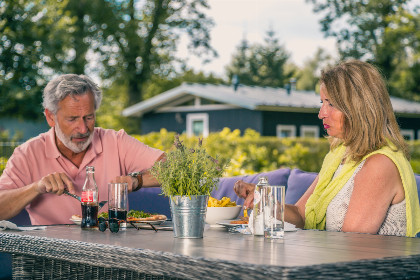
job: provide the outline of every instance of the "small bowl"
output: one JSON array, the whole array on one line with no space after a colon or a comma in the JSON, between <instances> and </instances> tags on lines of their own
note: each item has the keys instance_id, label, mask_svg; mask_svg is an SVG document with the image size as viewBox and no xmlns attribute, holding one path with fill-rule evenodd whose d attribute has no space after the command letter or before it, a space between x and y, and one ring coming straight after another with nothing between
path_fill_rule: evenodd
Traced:
<instances>
[{"instance_id":1,"label":"small bowl","mask_svg":"<svg viewBox=\"0 0 420 280\"><path fill-rule=\"evenodd\" d=\"M242 207L241 205L235 205L237 206L225 207L207 207L207 212L205 220L205 222L211 225L214 225L224 220L229 220L236 219L241 211Z\"/></svg>"}]
</instances>

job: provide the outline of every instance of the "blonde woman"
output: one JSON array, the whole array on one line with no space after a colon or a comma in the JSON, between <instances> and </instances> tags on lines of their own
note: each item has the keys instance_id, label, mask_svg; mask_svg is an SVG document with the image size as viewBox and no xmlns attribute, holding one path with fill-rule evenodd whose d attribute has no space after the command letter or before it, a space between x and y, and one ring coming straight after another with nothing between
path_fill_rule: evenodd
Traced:
<instances>
[{"instance_id":1,"label":"blonde woman","mask_svg":"<svg viewBox=\"0 0 420 280\"><path fill-rule=\"evenodd\" d=\"M415 179L409 160L409 156L406 144L400 132L383 78L375 67L365 62L350 60L322 72L320 83L320 97L322 105L318 117L322 121L331 143L330 151L326 156L319 174L311 185L295 205L286 205L285 220L302 228L402 236L415 236L420 230L420 210ZM254 185L238 181L234 187L236 193L245 199L244 206L252 206Z\"/></svg>"}]
</instances>

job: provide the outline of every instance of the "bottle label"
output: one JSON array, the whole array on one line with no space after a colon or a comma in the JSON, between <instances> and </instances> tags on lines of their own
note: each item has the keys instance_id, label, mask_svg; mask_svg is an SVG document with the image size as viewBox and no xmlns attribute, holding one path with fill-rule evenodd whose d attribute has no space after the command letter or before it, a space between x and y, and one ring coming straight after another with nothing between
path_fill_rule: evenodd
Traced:
<instances>
[{"instance_id":1,"label":"bottle label","mask_svg":"<svg viewBox=\"0 0 420 280\"><path fill-rule=\"evenodd\" d=\"M91 191L84 191L83 193L82 191L81 202L91 202L95 201L93 199L93 192Z\"/></svg>"}]
</instances>

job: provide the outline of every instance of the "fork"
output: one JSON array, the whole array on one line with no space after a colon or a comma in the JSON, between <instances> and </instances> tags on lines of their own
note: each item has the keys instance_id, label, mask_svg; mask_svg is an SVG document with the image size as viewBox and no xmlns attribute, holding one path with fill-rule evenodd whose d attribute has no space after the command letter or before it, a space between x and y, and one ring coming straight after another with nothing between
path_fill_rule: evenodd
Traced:
<instances>
[{"instance_id":1,"label":"fork","mask_svg":"<svg viewBox=\"0 0 420 280\"><path fill-rule=\"evenodd\" d=\"M65 194L70 196L76 199L81 202L81 197L77 195L70 193L66 190L65 189L64 194ZM98 207L99 205L98 210L102 208L107 202L108 201L101 201L100 203L99 201Z\"/></svg>"}]
</instances>

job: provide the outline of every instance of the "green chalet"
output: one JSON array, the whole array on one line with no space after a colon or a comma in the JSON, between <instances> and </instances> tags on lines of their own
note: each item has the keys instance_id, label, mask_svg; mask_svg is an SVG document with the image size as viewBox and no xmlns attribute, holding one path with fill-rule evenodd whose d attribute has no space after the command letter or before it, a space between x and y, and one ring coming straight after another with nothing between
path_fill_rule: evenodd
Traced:
<instances>
[{"instance_id":1,"label":"green chalet","mask_svg":"<svg viewBox=\"0 0 420 280\"><path fill-rule=\"evenodd\" d=\"M232 130L240 129L242 133L245 129L250 128L258 132L263 136L292 137L320 137L324 134L322 123L318 118L318 112L321 104L319 95L312 91L299 91L292 89L246 86L241 85L237 87L224 85L200 84L183 83L179 86L144 101L131 106L123 110L123 116L142 116L140 133L158 132L161 128L189 135L202 135L206 137L209 133L221 131L225 126ZM403 136L409 140L420 139L420 103L410 101L398 98L390 97Z\"/></svg>"}]
</instances>

